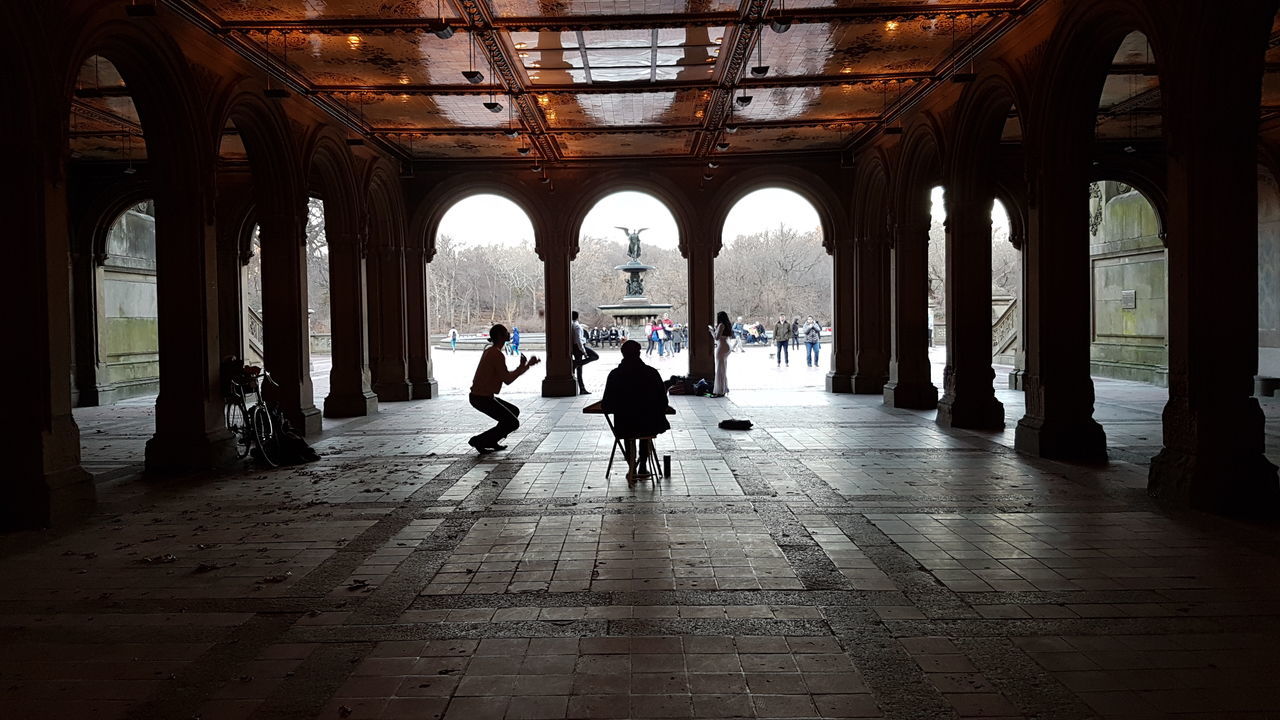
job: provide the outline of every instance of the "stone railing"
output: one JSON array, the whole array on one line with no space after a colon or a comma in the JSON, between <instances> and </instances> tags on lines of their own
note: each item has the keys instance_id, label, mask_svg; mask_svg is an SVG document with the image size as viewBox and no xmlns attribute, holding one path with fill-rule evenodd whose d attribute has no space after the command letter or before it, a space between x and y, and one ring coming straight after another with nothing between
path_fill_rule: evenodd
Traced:
<instances>
[{"instance_id":1,"label":"stone railing","mask_svg":"<svg viewBox=\"0 0 1280 720\"><path fill-rule=\"evenodd\" d=\"M992 324L992 356L996 357L1010 352L1018 339L1019 321L1018 304L1016 299L1007 305L999 317Z\"/></svg>"},{"instance_id":2,"label":"stone railing","mask_svg":"<svg viewBox=\"0 0 1280 720\"><path fill-rule=\"evenodd\" d=\"M256 359L260 361L264 356L263 347L263 317L261 312L251 307L246 307L248 320L247 341L248 350L252 355L256 355Z\"/></svg>"}]
</instances>

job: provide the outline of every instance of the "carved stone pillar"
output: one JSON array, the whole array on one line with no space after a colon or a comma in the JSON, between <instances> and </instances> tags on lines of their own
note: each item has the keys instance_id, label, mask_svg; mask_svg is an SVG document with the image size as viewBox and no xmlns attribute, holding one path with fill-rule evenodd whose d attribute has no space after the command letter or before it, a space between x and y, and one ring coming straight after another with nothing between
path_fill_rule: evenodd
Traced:
<instances>
[{"instance_id":1,"label":"carved stone pillar","mask_svg":"<svg viewBox=\"0 0 1280 720\"><path fill-rule=\"evenodd\" d=\"M310 374L310 344L304 210L300 200L298 212L259 216L263 297L263 337L264 364L278 387L274 389L274 396L286 418L304 435L318 434L322 427L321 412L314 406L314 392Z\"/></svg>"},{"instance_id":2,"label":"carved stone pillar","mask_svg":"<svg viewBox=\"0 0 1280 720\"><path fill-rule=\"evenodd\" d=\"M929 410L937 407L939 393L931 380L931 368L928 351L928 247L929 218L926 207L922 212L914 211L896 229L896 238L890 254L891 358L889 368L890 378L884 389L884 403L890 407Z\"/></svg>"},{"instance_id":3,"label":"carved stone pillar","mask_svg":"<svg viewBox=\"0 0 1280 720\"><path fill-rule=\"evenodd\" d=\"M369 294L374 321L371 327L371 350L373 374L373 390L381 402L402 401L412 398L408 379L407 336L405 321L406 304L404 250L398 247L376 246L371 249L372 261L369 274Z\"/></svg>"},{"instance_id":4,"label":"carved stone pillar","mask_svg":"<svg viewBox=\"0 0 1280 720\"><path fill-rule=\"evenodd\" d=\"M687 323L689 339L689 377L694 380L705 379L709 382L714 381L715 365L714 348L715 340L705 326L714 325L717 310L714 306L715 287L714 264L717 251L713 244L690 242L685 249L688 271L689 310Z\"/></svg>"},{"instance_id":5,"label":"carved stone pillar","mask_svg":"<svg viewBox=\"0 0 1280 720\"><path fill-rule=\"evenodd\" d=\"M193 185L157 187L156 210L156 247L160 391L156 403L155 434L146 444L146 465L149 472L184 472L224 464L235 459L234 440L225 426L224 400L219 381L220 354L216 226L202 199L202 189Z\"/></svg>"},{"instance_id":6,"label":"carved stone pillar","mask_svg":"<svg viewBox=\"0 0 1280 720\"><path fill-rule=\"evenodd\" d=\"M1024 251L1025 291L1020 304L1025 320L1024 346L1026 367L1022 380L1026 398L1026 415L1018 422L1015 447L1021 452L1048 458L1094 462L1106 461L1106 439L1103 429L1093 418L1094 388L1090 373L1089 351L1091 299L1087 217L1087 179L1078 154L1065 151L1040 154L1046 164L1040 175L1045 179L1038 200L1032 207L1029 240Z\"/></svg>"},{"instance_id":7,"label":"carved stone pillar","mask_svg":"<svg viewBox=\"0 0 1280 720\"><path fill-rule=\"evenodd\" d=\"M72 406L77 407L89 407L96 406L100 403L97 382L100 356L97 318L99 304L97 300L99 266L90 246L71 253L73 363L72 368L73 383L72 392Z\"/></svg>"},{"instance_id":8,"label":"carved stone pillar","mask_svg":"<svg viewBox=\"0 0 1280 720\"><path fill-rule=\"evenodd\" d=\"M1004 408L994 395L991 344L991 214L993 203L992 197L981 198L970 190L948 193L947 205L946 279L947 363L944 373L944 395L938 404L937 423L947 427L996 430L1004 428Z\"/></svg>"},{"instance_id":9,"label":"carved stone pillar","mask_svg":"<svg viewBox=\"0 0 1280 720\"><path fill-rule=\"evenodd\" d=\"M5 499L0 504L0 529L27 529L61 524L85 516L92 508L96 496L92 476L81 468L80 435L71 412L70 373L72 358L68 257L69 253L65 185L42 166L31 136L14 146L17 155L7 157L16 181L0 199L0 205L12 236L24 241L12 243L5 260L16 280L0 284L0 296L6 307L17 309L7 320L9 332L24 343L25 369L6 392L7 410L0 422L6 437L6 472L2 485Z\"/></svg>"},{"instance_id":10,"label":"carved stone pillar","mask_svg":"<svg viewBox=\"0 0 1280 720\"><path fill-rule=\"evenodd\" d=\"M427 258L425 248L406 248L406 264L407 336L408 342L408 368L412 399L429 399L438 396L438 386L433 376L427 295Z\"/></svg>"},{"instance_id":11,"label":"carved stone pillar","mask_svg":"<svg viewBox=\"0 0 1280 720\"><path fill-rule=\"evenodd\" d=\"M572 258L570 244L563 239L543 240L538 249L538 253L544 264L546 345L546 375L543 381L542 392L543 397L562 397L577 395L577 384L572 372L570 269Z\"/></svg>"},{"instance_id":12,"label":"carved stone pillar","mask_svg":"<svg viewBox=\"0 0 1280 720\"><path fill-rule=\"evenodd\" d=\"M888 301L889 278L888 265L889 255L888 240L881 230L859 239L856 244L854 256L856 279L855 283L856 323L856 369L852 390L859 394L881 394L888 379L888 362L890 351L888 345L889 310Z\"/></svg>"},{"instance_id":13,"label":"carved stone pillar","mask_svg":"<svg viewBox=\"0 0 1280 720\"><path fill-rule=\"evenodd\" d=\"M1203 0L1190 0L1179 7L1198 28L1166 53L1171 63L1169 86L1163 93L1168 144L1168 284L1169 400L1163 412L1163 449L1151 462L1148 490L1163 501L1215 511L1274 517L1278 505L1277 470L1264 456L1264 416L1252 391L1257 365L1258 266L1256 156L1259 94L1263 55L1275 3L1259 3L1229 14Z\"/></svg>"},{"instance_id":14,"label":"carved stone pillar","mask_svg":"<svg viewBox=\"0 0 1280 720\"><path fill-rule=\"evenodd\" d=\"M832 247L833 265L833 343L829 355L832 368L826 379L826 390L833 393L855 393L855 375L857 371L858 335L858 267L856 257L857 250L853 238L838 238Z\"/></svg>"},{"instance_id":15,"label":"carved stone pillar","mask_svg":"<svg viewBox=\"0 0 1280 720\"><path fill-rule=\"evenodd\" d=\"M324 416L329 417L352 417L369 415L377 412L377 395L371 390L369 365L366 294L366 238L362 233L329 231L326 235L329 253L331 334L332 342L332 363L329 394L324 401Z\"/></svg>"}]
</instances>

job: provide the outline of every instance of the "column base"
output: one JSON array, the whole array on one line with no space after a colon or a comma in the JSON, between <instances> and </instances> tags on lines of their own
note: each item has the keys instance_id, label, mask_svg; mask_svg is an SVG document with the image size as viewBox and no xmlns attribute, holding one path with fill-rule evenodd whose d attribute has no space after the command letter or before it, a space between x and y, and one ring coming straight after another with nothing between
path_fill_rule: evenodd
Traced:
<instances>
[{"instance_id":1,"label":"column base","mask_svg":"<svg viewBox=\"0 0 1280 720\"><path fill-rule=\"evenodd\" d=\"M398 382L378 383L374 383L373 390L380 402L391 402L406 401L412 399L412 392L410 384L406 381L396 381Z\"/></svg>"},{"instance_id":2,"label":"column base","mask_svg":"<svg viewBox=\"0 0 1280 720\"><path fill-rule=\"evenodd\" d=\"M227 430L223 428L214 431L190 436L165 433L158 433L148 440L145 447L145 473L168 475L190 473L229 465L237 459L234 436Z\"/></svg>"},{"instance_id":3,"label":"column base","mask_svg":"<svg viewBox=\"0 0 1280 720\"><path fill-rule=\"evenodd\" d=\"M1238 454L1229 452L1194 454L1165 447L1151 462L1148 481L1148 493L1162 503L1216 513L1272 521L1280 511L1280 487L1276 466L1259 453Z\"/></svg>"},{"instance_id":4,"label":"column base","mask_svg":"<svg viewBox=\"0 0 1280 720\"><path fill-rule=\"evenodd\" d=\"M931 383L890 382L883 389L884 404L891 407L903 409L932 410L938 408L938 389Z\"/></svg>"},{"instance_id":5,"label":"column base","mask_svg":"<svg viewBox=\"0 0 1280 720\"><path fill-rule=\"evenodd\" d=\"M378 399L376 394L370 391L365 391L360 393L348 394L329 394L324 401L323 416L329 418L337 418L360 417L376 414L378 409Z\"/></svg>"},{"instance_id":6,"label":"column base","mask_svg":"<svg viewBox=\"0 0 1280 720\"><path fill-rule=\"evenodd\" d=\"M828 393L850 394L854 393L854 380L853 375L831 372L826 377L826 389Z\"/></svg>"},{"instance_id":7,"label":"column base","mask_svg":"<svg viewBox=\"0 0 1280 720\"><path fill-rule=\"evenodd\" d=\"M943 397L937 404L937 423L943 427L965 429L998 431L1005 429L1003 404L993 397L989 397L967 400Z\"/></svg>"},{"instance_id":8,"label":"column base","mask_svg":"<svg viewBox=\"0 0 1280 720\"><path fill-rule=\"evenodd\" d=\"M433 379L425 381L413 382L411 385L411 399L432 399L439 396L438 383Z\"/></svg>"},{"instance_id":9,"label":"column base","mask_svg":"<svg viewBox=\"0 0 1280 720\"><path fill-rule=\"evenodd\" d=\"M856 394L879 395L883 393L887 380L882 376L871 376L855 374L852 379L852 392Z\"/></svg>"},{"instance_id":10,"label":"column base","mask_svg":"<svg viewBox=\"0 0 1280 720\"><path fill-rule=\"evenodd\" d=\"M1008 385L1009 389L1020 391L1025 391L1025 371L1019 369L1015 369L1008 374Z\"/></svg>"},{"instance_id":11,"label":"column base","mask_svg":"<svg viewBox=\"0 0 1280 720\"><path fill-rule=\"evenodd\" d=\"M96 502L96 490L92 474L84 470L80 464L79 433L71 416L64 415L53 418L51 431L40 431L33 427L23 429L17 440L20 453L28 453L17 459L17 477L0 509L0 531L27 530L65 526L84 519L92 512Z\"/></svg>"},{"instance_id":12,"label":"column base","mask_svg":"<svg viewBox=\"0 0 1280 720\"><path fill-rule=\"evenodd\" d=\"M1018 452L1042 458L1092 464L1106 464L1108 460L1105 432L1101 425L1091 418L1083 418L1077 421L1047 422L1040 418L1023 417L1016 427L1015 448Z\"/></svg>"},{"instance_id":13,"label":"column base","mask_svg":"<svg viewBox=\"0 0 1280 720\"><path fill-rule=\"evenodd\" d=\"M576 379L572 376L565 376L561 377L546 377L542 384L542 397L569 397L578 395L578 389Z\"/></svg>"},{"instance_id":14,"label":"column base","mask_svg":"<svg viewBox=\"0 0 1280 720\"><path fill-rule=\"evenodd\" d=\"M313 406L301 410L301 424L299 429L303 436L307 437L319 434L323 428L323 419L321 411L317 408Z\"/></svg>"}]
</instances>

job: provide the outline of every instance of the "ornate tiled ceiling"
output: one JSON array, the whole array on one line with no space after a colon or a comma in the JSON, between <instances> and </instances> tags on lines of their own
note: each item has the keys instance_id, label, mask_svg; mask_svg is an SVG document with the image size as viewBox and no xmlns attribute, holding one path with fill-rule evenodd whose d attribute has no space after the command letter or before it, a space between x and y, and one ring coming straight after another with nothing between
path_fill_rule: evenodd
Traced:
<instances>
[{"instance_id":1,"label":"ornate tiled ceiling","mask_svg":"<svg viewBox=\"0 0 1280 720\"><path fill-rule=\"evenodd\" d=\"M1016 24L1034 0L514 0L175 0L253 60L269 68L357 130L406 158L489 158L561 160L608 157L704 157L714 154L830 151L843 149L892 118L896 111L959 67L976 47ZM746 106L734 101L743 93L753 98Z\"/></svg>"}]
</instances>

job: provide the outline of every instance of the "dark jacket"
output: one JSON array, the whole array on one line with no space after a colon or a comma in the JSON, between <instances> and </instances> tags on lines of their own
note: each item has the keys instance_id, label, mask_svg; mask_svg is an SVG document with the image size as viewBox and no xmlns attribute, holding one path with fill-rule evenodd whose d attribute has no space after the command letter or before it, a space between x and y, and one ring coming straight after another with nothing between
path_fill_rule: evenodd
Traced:
<instances>
[{"instance_id":1,"label":"dark jacket","mask_svg":"<svg viewBox=\"0 0 1280 720\"><path fill-rule=\"evenodd\" d=\"M668 405L666 390L658 371L637 358L625 358L608 376L602 399L602 410L614 416L615 433L620 437L632 437L655 436L671 429L665 413Z\"/></svg>"}]
</instances>

